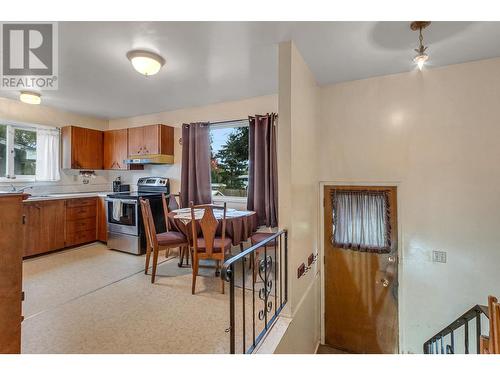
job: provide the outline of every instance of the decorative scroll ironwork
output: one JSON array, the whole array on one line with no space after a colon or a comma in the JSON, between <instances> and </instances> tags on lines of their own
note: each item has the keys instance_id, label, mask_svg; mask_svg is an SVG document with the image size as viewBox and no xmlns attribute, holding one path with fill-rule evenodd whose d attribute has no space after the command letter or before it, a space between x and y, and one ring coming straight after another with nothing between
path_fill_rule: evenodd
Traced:
<instances>
[{"instance_id":1,"label":"decorative scroll ironwork","mask_svg":"<svg viewBox=\"0 0 500 375\"><path fill-rule=\"evenodd\" d=\"M227 260L222 267L221 278L229 283L229 328L225 331L229 334L230 344L230 353L236 353L236 331L241 332L242 353L250 354L255 350L278 318L288 299L288 234L285 229L270 235L260 242L243 251ZM235 269L241 269L241 275L238 272L238 280L241 276L241 303L236 300L236 276ZM252 270L251 288L246 289L247 280L245 276L247 267ZM245 302L249 296L251 300L251 305ZM262 307L258 308L259 300L263 303ZM259 255L263 253L263 259L259 259ZM246 264L246 259L250 259L250 264ZM274 287L274 296L270 295ZM256 324L260 320L264 324Z\"/></svg>"},{"instance_id":2,"label":"decorative scroll ironwork","mask_svg":"<svg viewBox=\"0 0 500 375\"><path fill-rule=\"evenodd\" d=\"M273 263L272 257L270 255L266 258L259 261L259 272L258 270L259 277L263 283L263 287L259 291L259 299L263 301L264 305L263 309L259 311L258 316L259 320L264 320L266 313L272 312L272 301L268 301L268 298L271 292L273 283L271 279L269 278Z\"/></svg>"}]
</instances>

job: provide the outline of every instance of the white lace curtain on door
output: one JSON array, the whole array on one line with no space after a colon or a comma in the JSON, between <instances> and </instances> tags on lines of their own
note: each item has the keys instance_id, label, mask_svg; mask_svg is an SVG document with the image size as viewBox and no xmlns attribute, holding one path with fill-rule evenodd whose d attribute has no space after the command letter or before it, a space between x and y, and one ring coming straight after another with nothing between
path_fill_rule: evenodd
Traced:
<instances>
[{"instance_id":1,"label":"white lace curtain on door","mask_svg":"<svg viewBox=\"0 0 500 375\"><path fill-rule=\"evenodd\" d=\"M59 164L60 152L60 134L59 129L37 129L36 169L36 173L35 177L36 181L56 181L60 180Z\"/></svg>"},{"instance_id":2,"label":"white lace curtain on door","mask_svg":"<svg viewBox=\"0 0 500 375\"><path fill-rule=\"evenodd\" d=\"M367 252L388 253L391 246L390 239L389 200L388 193L383 191L356 191L336 190L332 193L333 213L333 234L332 243L337 247Z\"/></svg>"}]
</instances>

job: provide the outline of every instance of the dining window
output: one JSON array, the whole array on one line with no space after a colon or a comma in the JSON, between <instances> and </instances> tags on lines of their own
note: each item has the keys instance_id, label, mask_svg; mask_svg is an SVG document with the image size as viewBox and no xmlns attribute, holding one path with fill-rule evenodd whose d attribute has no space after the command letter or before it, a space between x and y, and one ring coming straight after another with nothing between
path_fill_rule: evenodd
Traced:
<instances>
[{"instance_id":1,"label":"dining window","mask_svg":"<svg viewBox=\"0 0 500 375\"><path fill-rule=\"evenodd\" d=\"M215 123L210 124L211 177L212 199L222 199L225 197L247 197L248 182L249 150L248 141L249 127L249 123L247 119L243 120Z\"/></svg>"},{"instance_id":2,"label":"dining window","mask_svg":"<svg viewBox=\"0 0 500 375\"><path fill-rule=\"evenodd\" d=\"M382 190L349 190L339 189L332 192L333 214L333 235L332 242L336 247L360 251L383 253L389 253L391 250L391 241L392 233L391 216L392 212L390 202L391 202L390 191Z\"/></svg>"},{"instance_id":3,"label":"dining window","mask_svg":"<svg viewBox=\"0 0 500 375\"><path fill-rule=\"evenodd\" d=\"M0 178L15 179L34 179L36 172L37 146L37 134L35 129L31 129L10 125L0 124Z\"/></svg>"}]
</instances>

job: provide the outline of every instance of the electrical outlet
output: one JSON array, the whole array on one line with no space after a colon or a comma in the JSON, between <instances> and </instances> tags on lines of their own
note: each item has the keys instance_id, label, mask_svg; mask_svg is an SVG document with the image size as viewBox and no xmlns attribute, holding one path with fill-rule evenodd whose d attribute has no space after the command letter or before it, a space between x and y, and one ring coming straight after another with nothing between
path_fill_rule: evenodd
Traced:
<instances>
[{"instance_id":1,"label":"electrical outlet","mask_svg":"<svg viewBox=\"0 0 500 375\"><path fill-rule=\"evenodd\" d=\"M314 254L312 253L311 253L308 258L308 266L309 266L314 262L315 258Z\"/></svg>"},{"instance_id":2,"label":"electrical outlet","mask_svg":"<svg viewBox=\"0 0 500 375\"><path fill-rule=\"evenodd\" d=\"M305 272L305 264L303 263L298 267L297 272L297 278L300 278Z\"/></svg>"},{"instance_id":3,"label":"electrical outlet","mask_svg":"<svg viewBox=\"0 0 500 375\"><path fill-rule=\"evenodd\" d=\"M434 250L432 253L432 261L436 263L446 263L447 261L447 253L444 251L440 251Z\"/></svg>"}]
</instances>

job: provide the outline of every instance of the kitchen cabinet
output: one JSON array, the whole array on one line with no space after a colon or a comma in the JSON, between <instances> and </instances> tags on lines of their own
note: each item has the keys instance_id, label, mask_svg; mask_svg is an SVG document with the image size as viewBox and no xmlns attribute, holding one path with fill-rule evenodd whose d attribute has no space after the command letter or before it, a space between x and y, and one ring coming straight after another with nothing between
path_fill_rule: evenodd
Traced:
<instances>
[{"instance_id":1,"label":"kitchen cabinet","mask_svg":"<svg viewBox=\"0 0 500 375\"><path fill-rule=\"evenodd\" d=\"M24 256L36 255L65 247L65 200L48 200L46 201L25 202L23 205L24 217Z\"/></svg>"},{"instance_id":2,"label":"kitchen cabinet","mask_svg":"<svg viewBox=\"0 0 500 375\"><path fill-rule=\"evenodd\" d=\"M95 241L97 238L97 198L81 198L71 199L66 201L66 238L65 245L66 247L79 245L85 243Z\"/></svg>"},{"instance_id":3,"label":"kitchen cabinet","mask_svg":"<svg viewBox=\"0 0 500 375\"><path fill-rule=\"evenodd\" d=\"M22 256L23 228L22 219L23 215L22 194L2 194L0 197L0 230L2 234L0 237L0 354L18 354L21 350L21 338L22 304L23 295L22 290Z\"/></svg>"},{"instance_id":4,"label":"kitchen cabinet","mask_svg":"<svg viewBox=\"0 0 500 375\"><path fill-rule=\"evenodd\" d=\"M66 126L62 128L61 136L62 138L62 169L81 169L96 170L103 169L103 138L104 136L102 131L74 126Z\"/></svg>"},{"instance_id":5,"label":"kitchen cabinet","mask_svg":"<svg viewBox=\"0 0 500 375\"><path fill-rule=\"evenodd\" d=\"M97 203L97 238L98 240L103 242L107 242L107 226L106 205L105 198L101 197L99 197Z\"/></svg>"},{"instance_id":6,"label":"kitchen cabinet","mask_svg":"<svg viewBox=\"0 0 500 375\"><path fill-rule=\"evenodd\" d=\"M134 169L132 170L144 169L144 165L135 165L125 164L124 160L128 158L128 129L120 129L117 130L104 131L103 142L103 168L106 170L125 170Z\"/></svg>"},{"instance_id":7,"label":"kitchen cabinet","mask_svg":"<svg viewBox=\"0 0 500 375\"><path fill-rule=\"evenodd\" d=\"M152 125L130 128L128 130L128 149L129 155L136 155L145 156L162 154L163 155L174 155L174 128L166 125L156 124L157 125Z\"/></svg>"}]
</instances>

